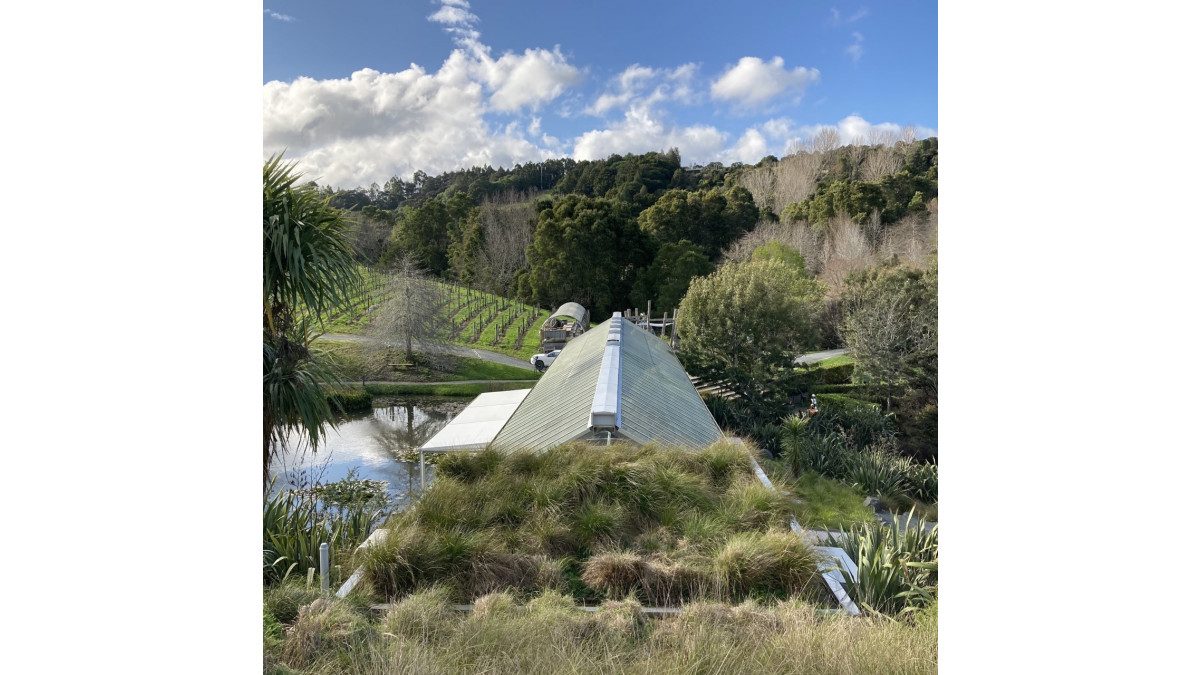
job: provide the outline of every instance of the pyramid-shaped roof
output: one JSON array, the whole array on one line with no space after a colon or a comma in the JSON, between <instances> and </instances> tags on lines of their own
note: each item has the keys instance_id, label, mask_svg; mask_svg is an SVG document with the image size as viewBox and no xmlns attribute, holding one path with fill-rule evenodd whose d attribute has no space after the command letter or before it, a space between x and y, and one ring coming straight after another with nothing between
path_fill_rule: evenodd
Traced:
<instances>
[{"instance_id":1,"label":"pyramid-shaped roof","mask_svg":"<svg viewBox=\"0 0 1200 675\"><path fill-rule=\"evenodd\" d=\"M652 442L699 449L721 439L721 431L667 343L616 313L610 318L569 342L497 435L492 445L504 449L546 449L579 439L620 440L641 444Z\"/></svg>"}]
</instances>

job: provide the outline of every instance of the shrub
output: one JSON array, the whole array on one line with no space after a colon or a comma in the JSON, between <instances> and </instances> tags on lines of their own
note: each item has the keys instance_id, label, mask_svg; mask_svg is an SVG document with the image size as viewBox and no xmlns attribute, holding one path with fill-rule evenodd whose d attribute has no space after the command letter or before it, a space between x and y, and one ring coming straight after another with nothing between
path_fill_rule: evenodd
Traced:
<instances>
[{"instance_id":1,"label":"shrub","mask_svg":"<svg viewBox=\"0 0 1200 675\"><path fill-rule=\"evenodd\" d=\"M332 409L343 412L358 412L372 409L372 394L362 390L340 389L326 392L326 399Z\"/></svg>"},{"instance_id":2,"label":"shrub","mask_svg":"<svg viewBox=\"0 0 1200 675\"><path fill-rule=\"evenodd\" d=\"M846 479L861 489L867 494L898 502L911 495L910 475L915 468L911 460L879 449L850 453L846 471Z\"/></svg>"},{"instance_id":3,"label":"shrub","mask_svg":"<svg viewBox=\"0 0 1200 675\"><path fill-rule=\"evenodd\" d=\"M336 567L338 558L363 542L385 511L374 504L355 504L342 507L326 506L320 503L313 494L282 490L265 498L263 510L263 564L264 584L275 584L286 580L293 574L304 575L311 569L319 569L319 552L321 543L329 543L331 552L331 565Z\"/></svg>"},{"instance_id":4,"label":"shrub","mask_svg":"<svg viewBox=\"0 0 1200 675\"><path fill-rule=\"evenodd\" d=\"M854 363L850 363L834 366L821 368L821 382L826 385L845 384L849 384L854 370Z\"/></svg>"},{"instance_id":5,"label":"shrub","mask_svg":"<svg viewBox=\"0 0 1200 675\"><path fill-rule=\"evenodd\" d=\"M904 520L903 532L899 520L887 527L873 522L851 527L840 542L831 538L825 544L832 546L840 546L854 559L858 569L858 582L848 581L846 586L852 598L862 609L894 616L936 602L938 551L937 525L926 531L927 522L910 513Z\"/></svg>"},{"instance_id":6,"label":"shrub","mask_svg":"<svg viewBox=\"0 0 1200 675\"><path fill-rule=\"evenodd\" d=\"M847 435L855 447L865 447L883 440L889 440L896 435L894 416L881 411L877 405L866 403L845 397L818 396L819 413L813 417L808 425L809 431L821 434L841 432Z\"/></svg>"},{"instance_id":7,"label":"shrub","mask_svg":"<svg viewBox=\"0 0 1200 675\"><path fill-rule=\"evenodd\" d=\"M782 428L782 436L783 454L794 476L798 477L808 470L815 471L824 475L839 479L845 476L849 453L844 436L839 433L819 433L810 428L811 421L816 418L802 419L796 415L784 421Z\"/></svg>"},{"instance_id":8,"label":"shrub","mask_svg":"<svg viewBox=\"0 0 1200 675\"><path fill-rule=\"evenodd\" d=\"M910 474L910 481L913 487L913 497L927 504L935 504L938 500L938 468L936 464L914 464L915 468Z\"/></svg>"}]
</instances>

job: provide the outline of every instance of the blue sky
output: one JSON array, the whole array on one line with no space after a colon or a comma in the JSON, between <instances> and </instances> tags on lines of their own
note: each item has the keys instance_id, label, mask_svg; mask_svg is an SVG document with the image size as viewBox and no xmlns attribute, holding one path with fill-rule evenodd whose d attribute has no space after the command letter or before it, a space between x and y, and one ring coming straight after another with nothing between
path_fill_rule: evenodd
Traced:
<instances>
[{"instance_id":1,"label":"blue sky","mask_svg":"<svg viewBox=\"0 0 1200 675\"><path fill-rule=\"evenodd\" d=\"M310 0L270 0L263 13L264 156L282 150L320 183L343 187L382 183L395 174L407 178L419 169L432 174L473 165L507 166L554 156L590 159L678 147L685 163L756 162L768 153L779 156L827 126L838 130L843 144L912 126L920 137L937 134L937 5L933 2L901 3L693 2L469 2L462 0L327 3Z\"/></svg>"}]
</instances>

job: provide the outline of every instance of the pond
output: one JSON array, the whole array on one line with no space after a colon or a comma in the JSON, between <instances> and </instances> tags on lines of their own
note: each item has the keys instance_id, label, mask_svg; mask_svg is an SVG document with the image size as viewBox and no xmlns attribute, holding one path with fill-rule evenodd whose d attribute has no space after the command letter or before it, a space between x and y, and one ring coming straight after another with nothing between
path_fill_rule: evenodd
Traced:
<instances>
[{"instance_id":1,"label":"pond","mask_svg":"<svg viewBox=\"0 0 1200 675\"><path fill-rule=\"evenodd\" d=\"M347 415L335 425L327 425L327 437L315 453L308 447L297 449L299 436L289 435L286 451L279 454L272 466L272 475L275 479L275 489L308 487L316 483L329 483L345 478L353 469L357 478L387 481L392 498L400 505L408 503L409 495L419 492L420 482L419 466L416 460L416 450L452 420L469 403L469 399L422 398L375 398L373 411ZM426 463L427 485L432 475L432 466Z\"/></svg>"}]
</instances>

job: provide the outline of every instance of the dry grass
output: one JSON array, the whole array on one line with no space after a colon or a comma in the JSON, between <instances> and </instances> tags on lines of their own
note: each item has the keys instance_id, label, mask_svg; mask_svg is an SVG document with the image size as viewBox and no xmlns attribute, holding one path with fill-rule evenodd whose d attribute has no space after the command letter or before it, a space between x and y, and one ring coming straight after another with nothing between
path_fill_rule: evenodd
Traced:
<instances>
[{"instance_id":1,"label":"dry grass","mask_svg":"<svg viewBox=\"0 0 1200 675\"><path fill-rule=\"evenodd\" d=\"M433 589L393 605L383 620L375 625L336 602L310 612L285 634L281 647L266 654L268 669L279 662L305 673L562 673L767 673L932 673L937 671L937 609L936 604L907 623L820 614L810 607L792 602L726 604L702 603L689 604L678 618L648 619L635 601L606 602L596 614L574 610L570 596L547 592L518 609L514 595L496 594L481 599L475 613L460 613L445 609L446 592Z\"/></svg>"},{"instance_id":2,"label":"dry grass","mask_svg":"<svg viewBox=\"0 0 1200 675\"><path fill-rule=\"evenodd\" d=\"M764 488L753 475L747 448L720 442L700 452L654 447L568 445L543 453L500 453L448 454L439 462L439 478L411 510L390 520L386 541L358 555L379 601L396 598L436 583L448 587L457 602L468 602L487 593L507 591L527 598L547 589L568 590L582 603L637 597L641 602L667 605L695 599L738 601L748 597L773 598L803 593L818 577L812 551L788 529L791 505L789 494Z\"/></svg>"}]
</instances>

